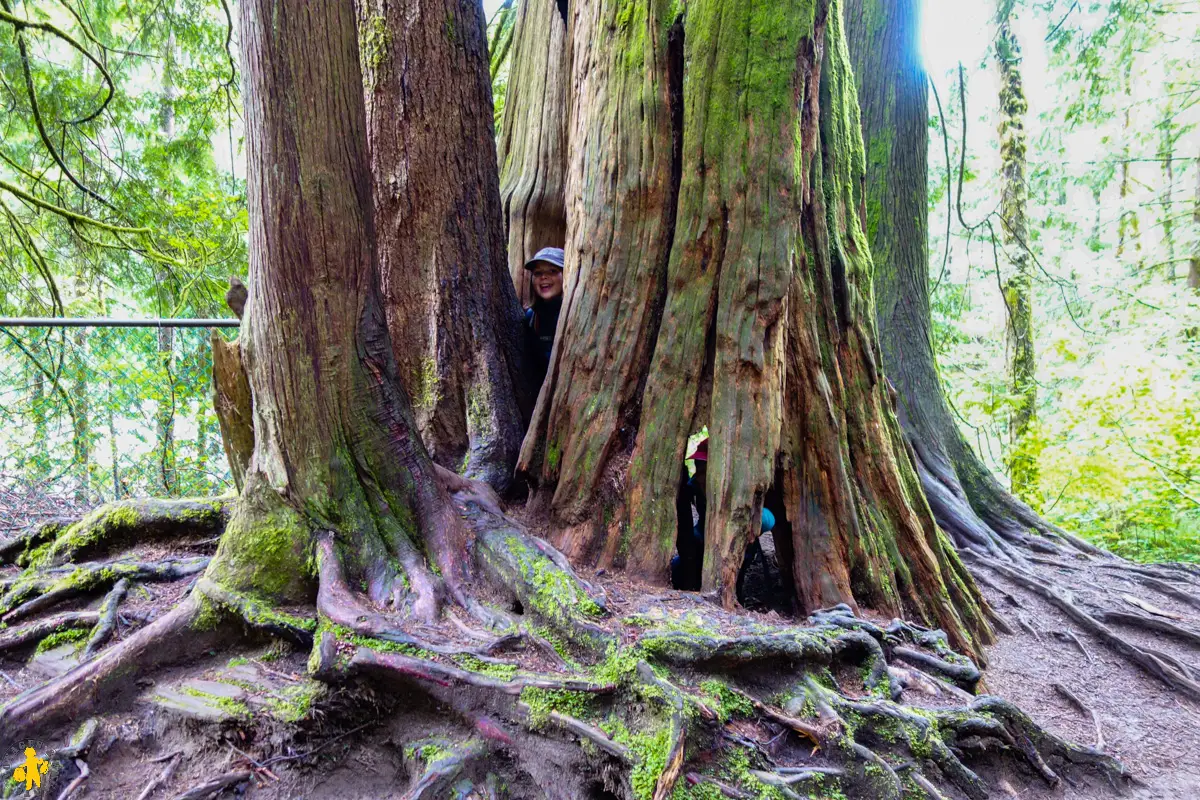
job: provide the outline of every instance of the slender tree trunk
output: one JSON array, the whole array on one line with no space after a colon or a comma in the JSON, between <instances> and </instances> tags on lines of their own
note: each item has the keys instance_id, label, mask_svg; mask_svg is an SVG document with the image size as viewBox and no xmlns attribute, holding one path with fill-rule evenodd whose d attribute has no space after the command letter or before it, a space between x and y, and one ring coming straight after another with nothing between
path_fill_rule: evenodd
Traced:
<instances>
[{"instance_id":1,"label":"slender tree trunk","mask_svg":"<svg viewBox=\"0 0 1200 800\"><path fill-rule=\"evenodd\" d=\"M158 400L156 416L156 449L159 489L164 496L174 496L178 493L176 467L175 417L176 396L175 389L174 328L159 328L156 337L156 345L162 392Z\"/></svg>"},{"instance_id":2,"label":"slender tree trunk","mask_svg":"<svg viewBox=\"0 0 1200 800\"><path fill-rule=\"evenodd\" d=\"M838 2L765 3L703 0L689 5L685 17L667 0L631 3L602 2L577 8L573 15L567 223L567 293L553 362L520 462L544 487L560 545L579 560L625 565L639 576L665 582L674 545L676 489L687 436L706 423L710 431L704 589L734 605L736 578L746 545L758 534L763 496L777 485L794 537L780 549L804 610L857 601L894 613L909 612L945 627L961 644L990 637L976 588L930 515L879 374L870 285L871 259L863 227L863 160L857 104Z\"/></svg>"},{"instance_id":3,"label":"slender tree trunk","mask_svg":"<svg viewBox=\"0 0 1200 800\"><path fill-rule=\"evenodd\" d=\"M1200 158L1198 158L1196 169L1197 174L1195 195L1192 219L1193 226L1192 237L1192 252L1189 262L1189 271L1186 285L1193 290L1200 291Z\"/></svg>"},{"instance_id":4,"label":"slender tree trunk","mask_svg":"<svg viewBox=\"0 0 1200 800\"><path fill-rule=\"evenodd\" d=\"M75 494L75 499L81 503L88 502L90 491L90 466L91 454L90 405L87 360L88 334L86 329L79 328L71 334L72 351L71 366L74 378L71 390L74 402L73 425L73 455L78 478Z\"/></svg>"},{"instance_id":5,"label":"slender tree trunk","mask_svg":"<svg viewBox=\"0 0 1200 800\"><path fill-rule=\"evenodd\" d=\"M556 0L521 0L515 25L504 114L498 142L501 203L508 239L507 252L510 273L522 305L532 304L531 285L523 264L541 247L562 245L566 239L565 191L567 154L566 145L570 67L565 21Z\"/></svg>"},{"instance_id":6,"label":"slender tree trunk","mask_svg":"<svg viewBox=\"0 0 1200 800\"><path fill-rule=\"evenodd\" d=\"M358 9L380 264L388 323L402 380L412 393L418 427L433 459L502 490L508 487L524 431L518 396L525 388L521 379L521 312L509 274L500 209L487 42L479 0L432 0L414 15L408 5L371 0L359 0Z\"/></svg>"},{"instance_id":7,"label":"slender tree trunk","mask_svg":"<svg viewBox=\"0 0 1200 800\"><path fill-rule=\"evenodd\" d=\"M159 489L165 497L178 495L175 432L176 402L174 368L174 351L175 329L161 327L157 332L157 355L164 382L162 395L159 399L156 417L156 450L158 457ZM165 44L162 63L162 88L160 102L160 121L162 138L169 143L173 139L175 128L175 72L176 52L173 24ZM164 270L156 275L159 293L166 293L170 278ZM169 26L175 14L175 3L171 2L168 8L167 18ZM160 307L160 314L168 313L166 309Z\"/></svg>"},{"instance_id":8,"label":"slender tree trunk","mask_svg":"<svg viewBox=\"0 0 1200 800\"><path fill-rule=\"evenodd\" d=\"M1009 471L1013 493L1028 502L1036 496L1038 471L1036 448L1032 441L1036 420L1037 392L1033 312L1032 258L1028 250L1025 117L1028 109L1022 84L1020 47L1013 29L1013 0L1001 0L1001 11L997 19L999 29L996 50L1000 73L1000 143L1002 179L1001 217L1004 229L1003 240L1012 271L1003 284L1007 331L1009 386L1012 406L1009 424Z\"/></svg>"},{"instance_id":9,"label":"slender tree trunk","mask_svg":"<svg viewBox=\"0 0 1200 800\"><path fill-rule=\"evenodd\" d=\"M68 334L71 344L70 367L73 379L70 391L72 396L73 456L78 481L75 491L75 499L82 504L90 500L91 436L90 371L88 361L89 331L85 328L76 328ZM83 299L88 291L85 277L80 270L75 276L74 287L77 300Z\"/></svg>"},{"instance_id":10,"label":"slender tree trunk","mask_svg":"<svg viewBox=\"0 0 1200 800\"><path fill-rule=\"evenodd\" d=\"M1158 126L1161 138L1158 155L1162 162L1162 188L1160 194L1160 217L1167 268L1166 272L1173 280L1175 271L1176 251L1174 210L1175 148L1178 135L1173 121L1175 115L1174 104L1169 100L1164 109L1163 119ZM1151 275L1139 275L1140 280L1145 281L1150 279Z\"/></svg>"},{"instance_id":11,"label":"slender tree trunk","mask_svg":"<svg viewBox=\"0 0 1200 800\"><path fill-rule=\"evenodd\" d=\"M1120 205L1119 209L1117 258L1123 258L1131 245L1136 259L1130 271L1137 275L1143 265L1143 251L1140 236L1140 222L1137 209L1137 203L1130 199L1132 187L1131 171L1132 157L1131 143L1135 134L1133 62L1131 58L1127 63L1123 75L1123 92L1122 97L1125 107L1123 111L1121 177L1119 188Z\"/></svg>"}]
</instances>

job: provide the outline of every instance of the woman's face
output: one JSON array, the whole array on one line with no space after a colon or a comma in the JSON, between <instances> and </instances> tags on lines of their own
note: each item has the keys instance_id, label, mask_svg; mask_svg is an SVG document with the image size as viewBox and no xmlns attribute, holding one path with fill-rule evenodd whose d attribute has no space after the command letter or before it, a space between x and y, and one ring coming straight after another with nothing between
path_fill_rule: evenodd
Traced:
<instances>
[{"instance_id":1,"label":"woman's face","mask_svg":"<svg viewBox=\"0 0 1200 800\"><path fill-rule=\"evenodd\" d=\"M533 270L532 275L534 290L538 297L543 300L550 300L561 296L563 291L563 272L554 266L540 261Z\"/></svg>"}]
</instances>

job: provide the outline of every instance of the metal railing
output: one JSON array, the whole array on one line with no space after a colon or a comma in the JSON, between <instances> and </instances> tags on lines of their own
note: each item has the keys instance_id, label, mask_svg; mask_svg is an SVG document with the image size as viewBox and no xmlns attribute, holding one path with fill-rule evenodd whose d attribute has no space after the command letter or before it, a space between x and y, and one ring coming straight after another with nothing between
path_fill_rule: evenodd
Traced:
<instances>
[{"instance_id":1,"label":"metal railing","mask_svg":"<svg viewBox=\"0 0 1200 800\"><path fill-rule=\"evenodd\" d=\"M97 505L101 502L130 497L208 495L225 491L231 482L212 403L210 329L217 328L227 339L236 336L237 319L110 319L0 318L0 531Z\"/></svg>"}]
</instances>

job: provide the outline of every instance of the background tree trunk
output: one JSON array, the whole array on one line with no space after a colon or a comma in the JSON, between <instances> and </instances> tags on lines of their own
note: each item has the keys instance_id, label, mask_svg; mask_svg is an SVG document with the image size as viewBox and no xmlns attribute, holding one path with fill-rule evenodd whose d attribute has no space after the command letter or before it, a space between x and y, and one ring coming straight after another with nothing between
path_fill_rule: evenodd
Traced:
<instances>
[{"instance_id":1,"label":"background tree trunk","mask_svg":"<svg viewBox=\"0 0 1200 800\"><path fill-rule=\"evenodd\" d=\"M927 184L928 118L927 80L920 54L920 2L907 0L884 4L869 0L847 0L846 16L849 47L859 92L866 157L866 209L874 266L876 313L885 373L897 392L897 414L911 448L924 492L940 527L960 546L1002 557L1012 543L1032 542L1028 530L1051 534L1051 527L1001 486L961 435L945 397L933 351L927 251Z\"/></svg>"},{"instance_id":2,"label":"background tree trunk","mask_svg":"<svg viewBox=\"0 0 1200 800\"><path fill-rule=\"evenodd\" d=\"M1189 271L1187 281L1188 287L1194 290L1200 291L1200 159L1198 160L1196 189L1192 220L1193 224L1192 239L1192 252L1189 262Z\"/></svg>"},{"instance_id":3,"label":"background tree trunk","mask_svg":"<svg viewBox=\"0 0 1200 800\"><path fill-rule=\"evenodd\" d=\"M565 199L568 108L567 98L570 68L565 19L555 0L521 0L515 25L503 121L498 141L501 204L508 238L507 250L509 270L522 305L532 304L531 284L522 266L539 249L546 246L562 246L566 239Z\"/></svg>"},{"instance_id":4,"label":"background tree trunk","mask_svg":"<svg viewBox=\"0 0 1200 800\"><path fill-rule=\"evenodd\" d=\"M710 432L704 588L733 606L736 578L747 542L758 535L763 496L775 485L794 533L780 548L804 610L857 601L894 613L910 613L940 625L967 648L990 636L977 590L929 513L878 371L870 284L871 260L863 228L863 159L857 102L837 2L770 4L709 0L691 4L681 23L671 2L601 3L576 10L572 30L575 73L572 85L568 222L567 297L551 371L522 452L522 466L554 489L551 510L567 553L627 565L637 574L665 583L675 532L675 496L687 436L707 422ZM678 167L664 144L679 139ZM664 280L663 311L655 310Z\"/></svg>"},{"instance_id":5,"label":"background tree trunk","mask_svg":"<svg viewBox=\"0 0 1200 800\"><path fill-rule=\"evenodd\" d=\"M1013 270L1002 286L1006 310L1011 404L1009 473L1013 493L1027 502L1036 497L1038 472L1036 446L1031 440L1036 422L1037 389L1033 315L1032 263L1026 217L1027 196L1026 173L1026 138L1024 119L1028 109L1022 83L1020 46L1012 26L1015 0L1000 0L996 53L1000 74L1000 144L1002 184L1001 211L1005 250Z\"/></svg>"},{"instance_id":6,"label":"background tree trunk","mask_svg":"<svg viewBox=\"0 0 1200 800\"><path fill-rule=\"evenodd\" d=\"M521 312L509 274L499 200L488 52L482 9L477 0L434 0L415 14L404 4L359 0L358 13L374 191L376 229L385 306L400 376L412 395L418 427L434 461L503 490L508 487L524 431L518 395L525 388L521 379Z\"/></svg>"}]
</instances>

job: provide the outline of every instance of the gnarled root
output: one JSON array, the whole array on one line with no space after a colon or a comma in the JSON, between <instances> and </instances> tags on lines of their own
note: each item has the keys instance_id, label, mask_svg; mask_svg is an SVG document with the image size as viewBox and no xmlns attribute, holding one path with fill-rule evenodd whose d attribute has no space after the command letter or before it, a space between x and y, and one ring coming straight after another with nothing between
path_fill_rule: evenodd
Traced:
<instances>
[{"instance_id":1,"label":"gnarled root","mask_svg":"<svg viewBox=\"0 0 1200 800\"><path fill-rule=\"evenodd\" d=\"M711 785L728 797L759 797L768 786L787 798L808 787L836 785L849 796L899 799L914 789L933 798L961 793L972 798L989 797L990 788L968 763L1003 751L1048 782L1058 783L1060 770L1088 767L1115 781L1126 777L1121 765L1094 749L1074 746L1043 731L1025 715L998 698L974 698L942 677L974 686L979 670L948 651L940 633L896 622L886 628L852 616L845 607L815 614L823 621L812 627L770 628L700 605L682 617L663 609L631 620L636 627L648 627L630 640L630 629L608 630L606 649L588 648L589 636L578 637L580 655L601 659L588 670L595 680L523 672L516 663L507 673L485 664L455 663L452 656L341 637L333 629L323 632L313 658L324 681L391 680L426 692L457 714L470 731L502 731L489 746L519 760L530 752L514 745L517 730L549 740L575 742L590 770L608 777L619 797L669 798L679 782ZM919 684L921 693L935 696L942 705L927 708L903 702L907 687ZM898 656L911 666L892 670L886 662ZM431 765L418 787L442 774ZM784 699L771 703L763 699L767 694Z\"/></svg>"},{"instance_id":2,"label":"gnarled root","mask_svg":"<svg viewBox=\"0 0 1200 800\"><path fill-rule=\"evenodd\" d=\"M107 590L123 579L139 582L157 582L174 581L197 575L209 565L209 557L195 558L148 563L128 561L82 564L58 577L52 574L46 579L37 578L37 568L31 568L32 577L26 580L19 580L0 601L0 620L11 623L38 613L64 601L86 594Z\"/></svg>"},{"instance_id":3,"label":"gnarled root","mask_svg":"<svg viewBox=\"0 0 1200 800\"><path fill-rule=\"evenodd\" d=\"M19 695L0 709L0 748L9 746L37 728L52 728L100 706L102 699L105 704L118 705L136 688L136 678L145 671L186 660L226 643L241 630L224 624L194 592L169 613L93 659L76 667L60 677Z\"/></svg>"},{"instance_id":4,"label":"gnarled root","mask_svg":"<svg viewBox=\"0 0 1200 800\"><path fill-rule=\"evenodd\" d=\"M1066 589L1019 566L1007 564L975 554L967 554L965 558L987 568L1040 597L1063 613L1086 632L1094 636L1105 645L1155 678L1195 700L1200 700L1200 683L1192 669L1170 656L1139 646L1119 635L1097 618L1076 604ZM1153 623L1142 623L1144 627L1150 628ZM1126 617L1118 620L1127 621Z\"/></svg>"},{"instance_id":5,"label":"gnarled root","mask_svg":"<svg viewBox=\"0 0 1200 800\"><path fill-rule=\"evenodd\" d=\"M1088 769L1118 781L1126 775L1119 764L1096 750L1072 745L1045 732L1024 714L998 698L973 696L980 670L950 649L943 633L896 621L885 626L857 617L845 606L819 611L807 625L767 625L689 597L643 598L637 615L614 618L602 590L581 581L557 552L507 519L470 504L461 517L473 533L479 596L461 605L492 628L479 631L449 611L435 623L378 606L352 588L332 534L317 536L318 588L315 608L282 610L204 576L176 609L53 682L25 693L0 710L0 745L93 708L127 701L139 673L202 653L252 631L312 647L309 670L332 686L397 682L408 690L394 696L431 698L445 720L456 720L461 734L423 760L407 797L440 797L449 785L474 784L482 795L489 770L501 768L551 797L584 797L600 787L620 798L671 798L681 784L709 786L729 797L758 797L769 790L786 798L829 789L854 797L987 797L991 788L976 769L1001 754L1052 784L1067 770ZM108 616L120 597L114 592L102 608L78 624L93 624ZM490 590L512 610L483 604Z\"/></svg>"},{"instance_id":6,"label":"gnarled root","mask_svg":"<svg viewBox=\"0 0 1200 800\"><path fill-rule=\"evenodd\" d=\"M135 500L119 501L97 508L75 523L67 525L62 521L44 523L37 528L0 545L0 564L8 561L24 566L50 566L97 557L138 544L213 539L221 535L227 522L229 500L219 498L210 500Z\"/></svg>"}]
</instances>

